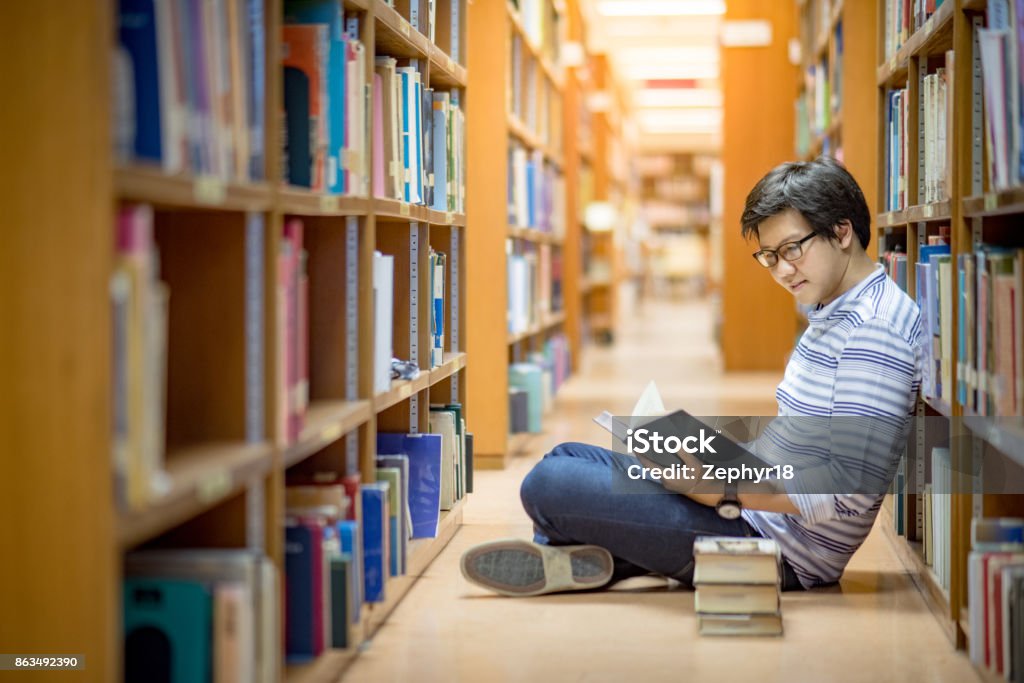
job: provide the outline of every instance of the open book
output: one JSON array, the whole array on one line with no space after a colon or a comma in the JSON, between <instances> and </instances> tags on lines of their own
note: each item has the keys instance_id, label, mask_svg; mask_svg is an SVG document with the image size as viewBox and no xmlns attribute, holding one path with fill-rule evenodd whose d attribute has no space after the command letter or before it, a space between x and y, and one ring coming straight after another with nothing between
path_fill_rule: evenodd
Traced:
<instances>
[{"instance_id":1,"label":"open book","mask_svg":"<svg viewBox=\"0 0 1024 683\"><path fill-rule=\"evenodd\" d=\"M653 379L641 394L632 411L631 418L627 421L617 417L606 411L593 418L594 422L608 431L618 439L625 440L628 428L634 428L649 420L666 414L666 410L659 391Z\"/></svg>"}]
</instances>

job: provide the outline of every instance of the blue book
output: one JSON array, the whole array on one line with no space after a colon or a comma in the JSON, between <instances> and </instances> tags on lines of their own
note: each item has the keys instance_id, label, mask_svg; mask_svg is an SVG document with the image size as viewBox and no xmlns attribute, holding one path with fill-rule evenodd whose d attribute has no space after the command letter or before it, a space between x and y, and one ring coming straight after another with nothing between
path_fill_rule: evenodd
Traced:
<instances>
[{"instance_id":1,"label":"blue book","mask_svg":"<svg viewBox=\"0 0 1024 683\"><path fill-rule=\"evenodd\" d=\"M448 100L447 93L433 92L432 105L433 129L432 128L433 142L432 159L434 180L433 209L439 211L448 211L447 126L447 114Z\"/></svg>"},{"instance_id":2,"label":"blue book","mask_svg":"<svg viewBox=\"0 0 1024 683\"><path fill-rule=\"evenodd\" d=\"M364 556L364 584L365 598L367 602L383 602L385 598L385 583L389 572L386 548L386 540L388 536L388 498L389 488L386 483L379 482L362 485L360 490L363 522L362 533Z\"/></svg>"},{"instance_id":3,"label":"blue book","mask_svg":"<svg viewBox=\"0 0 1024 683\"><path fill-rule=\"evenodd\" d=\"M309 526L292 523L285 528L286 636L286 660L293 662L307 661L318 654L315 644L314 629L314 544L322 544L322 533Z\"/></svg>"},{"instance_id":4,"label":"blue book","mask_svg":"<svg viewBox=\"0 0 1024 683\"><path fill-rule=\"evenodd\" d=\"M411 434L379 432L377 436L377 451L380 456L402 454L408 456L409 470L408 502L412 528L411 538L432 538L437 537L440 508L442 469L442 439L440 434Z\"/></svg>"},{"instance_id":5,"label":"blue book","mask_svg":"<svg viewBox=\"0 0 1024 683\"><path fill-rule=\"evenodd\" d=\"M424 168L422 116L422 84L418 79L414 79L413 104L413 120L410 127L413 131L414 137L413 141L414 145L415 162L413 166L413 178L416 188L416 203L423 203L425 198L424 185Z\"/></svg>"},{"instance_id":6,"label":"blue book","mask_svg":"<svg viewBox=\"0 0 1024 683\"><path fill-rule=\"evenodd\" d=\"M527 203L527 225L532 228L537 228L536 211L536 199L535 195L536 181L536 165L533 160L527 160L525 168Z\"/></svg>"},{"instance_id":7,"label":"blue book","mask_svg":"<svg viewBox=\"0 0 1024 683\"><path fill-rule=\"evenodd\" d=\"M133 149L136 158L162 161L162 118L157 47L157 22L154 0L119 0L119 42L131 58L133 78L135 135Z\"/></svg>"},{"instance_id":8,"label":"blue book","mask_svg":"<svg viewBox=\"0 0 1024 683\"><path fill-rule=\"evenodd\" d=\"M265 173L264 142L265 66L264 11L264 0L248 0L249 19L248 64L249 68L248 109L250 159L249 164L249 176L251 180L263 180Z\"/></svg>"},{"instance_id":9,"label":"blue book","mask_svg":"<svg viewBox=\"0 0 1024 683\"><path fill-rule=\"evenodd\" d=\"M336 523L343 554L351 556L352 560L351 571L349 575L351 601L349 601L350 613L350 620L352 624L359 623L364 592L364 586L362 578L363 557L362 548L362 540L359 523L351 520L344 520Z\"/></svg>"},{"instance_id":10,"label":"blue book","mask_svg":"<svg viewBox=\"0 0 1024 683\"><path fill-rule=\"evenodd\" d=\"M411 126L411 105L412 87L410 70L401 67L398 71L401 81L401 109L403 178L403 196L405 202L413 202L412 168Z\"/></svg>"},{"instance_id":11,"label":"blue book","mask_svg":"<svg viewBox=\"0 0 1024 683\"><path fill-rule=\"evenodd\" d=\"M211 680L212 658L212 600L209 590L200 582L184 580L149 578L127 578L123 583L123 626L125 638L124 681L167 681L171 683L206 683Z\"/></svg>"},{"instance_id":12,"label":"blue book","mask_svg":"<svg viewBox=\"0 0 1024 683\"><path fill-rule=\"evenodd\" d=\"M329 193L338 194L344 192L343 151L345 144L345 107L347 56L347 42L341 4L334 0L285 0L285 24L324 24L328 26L329 48L328 52L327 99L328 107L327 114L328 140L326 189Z\"/></svg>"}]
</instances>

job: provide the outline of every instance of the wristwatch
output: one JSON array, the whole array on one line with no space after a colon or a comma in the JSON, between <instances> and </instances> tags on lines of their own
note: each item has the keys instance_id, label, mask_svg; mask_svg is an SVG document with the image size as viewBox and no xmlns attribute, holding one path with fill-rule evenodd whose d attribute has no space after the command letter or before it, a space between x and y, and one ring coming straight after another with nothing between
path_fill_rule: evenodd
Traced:
<instances>
[{"instance_id":1,"label":"wristwatch","mask_svg":"<svg viewBox=\"0 0 1024 683\"><path fill-rule=\"evenodd\" d=\"M725 492L723 496L716 505L716 510L721 517L728 520L734 520L739 518L741 513L742 507L738 497L738 482L727 482L725 486Z\"/></svg>"}]
</instances>

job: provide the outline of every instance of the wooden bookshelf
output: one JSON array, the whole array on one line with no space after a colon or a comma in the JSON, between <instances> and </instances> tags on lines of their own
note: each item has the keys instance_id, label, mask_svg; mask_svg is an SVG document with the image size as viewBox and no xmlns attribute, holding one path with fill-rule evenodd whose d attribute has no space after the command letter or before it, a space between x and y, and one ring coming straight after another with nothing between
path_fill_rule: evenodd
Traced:
<instances>
[{"instance_id":1,"label":"wooden bookshelf","mask_svg":"<svg viewBox=\"0 0 1024 683\"><path fill-rule=\"evenodd\" d=\"M757 248L740 235L740 216L747 195L761 177L773 167L799 156L795 143L794 103L798 95L801 71L792 64L787 47L791 38L798 36L797 13L791 3L764 3L757 0L740 0L726 3L725 21L767 20L772 26L772 45L751 49L722 47L723 130L722 162L726 170L722 190L721 245L723 260L721 287L721 346L724 366L727 371L765 370L780 372L793 345L798 320L792 296L772 282L771 275L750 257ZM757 126L751 126L750 112L757 112ZM750 344L751 334L756 330L758 344ZM758 79L749 78L752 73L762 74ZM765 129L773 131L771 136L764 136Z\"/></svg>"},{"instance_id":2,"label":"wooden bookshelf","mask_svg":"<svg viewBox=\"0 0 1024 683\"><path fill-rule=\"evenodd\" d=\"M472 285L465 268L467 215L371 197L330 195L282 183L282 130L276 124L282 87L280 35L284 0L265 0L265 122L263 180L242 182L185 173L169 175L155 165L114 159L111 46L118 44L116 1L68 5L49 0L31 10L14 4L0 8L0 54L12 65L28 50L45 49L49 57L32 70L16 70L8 85L23 105L0 114L4 149L24 162L3 167L0 201L13 229L0 255L3 298L13 333L0 335L0 356L8 389L0 399L3 431L22 458L4 460L0 509L12 518L37 509L29 523L7 526L3 538L19 555L0 570L2 580L20 591L8 608L0 640L15 651L83 654L94 680L120 680L123 657L121 588L123 552L140 547L225 546L261 549L284 575L284 491L287 473L332 470L345 475L345 448L354 443L363 482L374 482L377 431L427 431L430 402L467 402L466 297ZM159 483L142 504L130 508L116 503L110 404L114 392L110 279L115 270L114 233L118 208L138 204L152 206L161 277L170 287L165 454ZM304 222L308 255L310 399L299 438L289 444L282 427L276 285L282 226L292 216ZM470 71L465 67L466 0L457 0L461 57L430 41L383 0L343 0L345 12L358 14L369 84L376 54L419 59L424 86L460 93L463 110ZM439 537L411 544L409 574L390 581L387 606L366 607L351 649L327 652L306 666L283 668L275 680L335 681L461 525L463 500L442 518ZM419 358L420 376L375 396L370 373L374 354L372 264L374 249L396 255L394 355ZM261 319L263 438L246 440L245 334L247 221L257 215L263 223L253 252L262 254L263 298L254 300ZM428 292L429 274L418 265L430 246L447 253L445 354L440 367L429 367L429 325L414 326L408 318L430 319L425 295L413 302L410 291ZM68 536L60 543L38 543L38 537L59 528ZM45 36L35 31L41 11L48 18ZM477 417L467 405L466 416L471 429ZM451 18L448 0L437 15Z\"/></svg>"},{"instance_id":3,"label":"wooden bookshelf","mask_svg":"<svg viewBox=\"0 0 1024 683\"><path fill-rule=\"evenodd\" d=\"M486 462L488 467L503 467L508 459L508 367L528 352L541 350L546 339L565 330L566 312L547 313L547 305L531 311L529 328L511 335L508 314L510 261L514 258L533 258L539 278L554 278L554 267L542 273L542 252L562 261L562 301L566 311L573 305L569 265L575 245L570 238L569 217L576 214L570 209L568 159L562 113L568 106L565 77L558 63L557 45L562 39L562 3L543 0L543 31L553 34L540 45L513 4L499 0L469 5L469 61L472 73L483 76L469 85L473 93L468 110L469 148L471 174L468 180L467 219L471 225L506 227L477 231L469 245L467 269L473 286L468 293L468 352L474 361L467 369L469 386L468 405L475 418L474 445L478 463ZM513 149L537 164L535 173L544 175L544 190L557 191L559 177L565 184L565 216L524 216L519 205L518 166L513 167Z\"/></svg>"},{"instance_id":4,"label":"wooden bookshelf","mask_svg":"<svg viewBox=\"0 0 1024 683\"><path fill-rule=\"evenodd\" d=\"M947 1L917 27L895 51L886 54L886 0L879 0L877 22L876 80L879 97L877 127L880 133L878 163L877 210L885 209L888 159L885 144L888 91L906 87L909 100L908 134L906 179L908 207L903 211L877 213L877 241L900 246L908 256L907 289L918 297L916 283L918 250L943 226L950 226L952 315L953 336L949 392L942 397L922 395L918 415L927 417L909 437L920 448L908 450L907 471L917 468L918 476L924 476L921 459L930 460L930 445L948 443L958 484L950 495L950 517L940 532L949 552L948 586L943 586L930 563L924 560L923 544L931 542L913 520L926 502L916 490L904 493L907 524L902 536L897 535L887 520L882 523L943 631L957 648L965 648L970 629L967 608L967 555L970 549L970 527L973 516L1019 516L1024 510L1024 494L995 495L986 491L985 482L970 478L995 463L1019 468L1024 433L1014 419L979 417L964 383L969 373L959 370L960 363L970 363L971 358L961 358L957 338L961 332L974 338L981 317L963 324L960 318L964 293L958 283L958 260L961 255L972 255L978 243L1020 244L1000 228L1007 217L1024 215L1024 190L1018 186L995 191L990 185L983 142L985 113L980 62L973 53L980 16L987 3L969 0ZM953 118L947 136L947 200L924 204L924 78L945 64L945 51L952 50L955 57L952 79L948 86L951 105L945 114ZM961 400L961 388L969 397L965 405ZM977 75L972 74L971 64L976 64Z\"/></svg>"}]
</instances>

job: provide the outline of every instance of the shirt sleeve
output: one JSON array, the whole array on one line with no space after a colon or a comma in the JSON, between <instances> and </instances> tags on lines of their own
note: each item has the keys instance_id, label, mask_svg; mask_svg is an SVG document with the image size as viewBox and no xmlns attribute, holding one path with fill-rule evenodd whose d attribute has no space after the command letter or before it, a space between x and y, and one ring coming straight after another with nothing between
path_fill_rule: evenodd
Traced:
<instances>
[{"instance_id":1,"label":"shirt sleeve","mask_svg":"<svg viewBox=\"0 0 1024 683\"><path fill-rule=\"evenodd\" d=\"M827 421L827 434L821 440L828 445L827 460L814 470L800 473L786 485L790 498L806 522L817 523L861 515L874 510L892 480L902 453L916 392L920 379L919 352L883 320L873 319L860 324L850 336L837 362L831 416Z\"/></svg>"}]
</instances>

